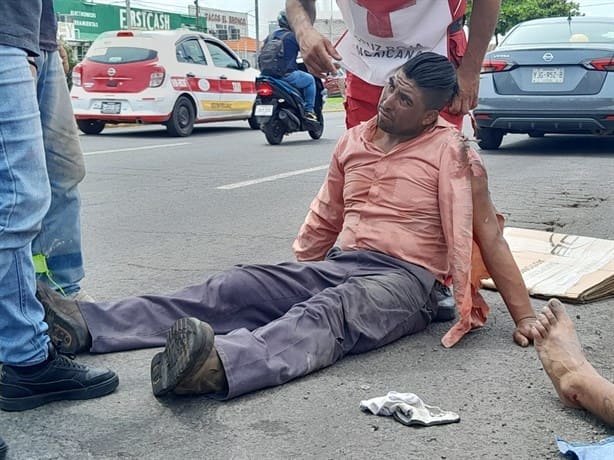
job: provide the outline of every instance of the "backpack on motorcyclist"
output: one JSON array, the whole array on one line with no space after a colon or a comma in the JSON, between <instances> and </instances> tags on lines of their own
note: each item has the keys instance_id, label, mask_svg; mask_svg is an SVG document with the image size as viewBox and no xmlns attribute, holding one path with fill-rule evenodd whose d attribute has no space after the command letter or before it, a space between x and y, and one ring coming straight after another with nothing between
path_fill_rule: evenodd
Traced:
<instances>
[{"instance_id":1,"label":"backpack on motorcyclist","mask_svg":"<svg viewBox=\"0 0 614 460\"><path fill-rule=\"evenodd\" d=\"M272 35L265 41L258 57L258 65L262 74L276 78L280 78L285 75L287 68L287 63L284 58L284 38L292 33L290 30L278 36Z\"/></svg>"}]
</instances>

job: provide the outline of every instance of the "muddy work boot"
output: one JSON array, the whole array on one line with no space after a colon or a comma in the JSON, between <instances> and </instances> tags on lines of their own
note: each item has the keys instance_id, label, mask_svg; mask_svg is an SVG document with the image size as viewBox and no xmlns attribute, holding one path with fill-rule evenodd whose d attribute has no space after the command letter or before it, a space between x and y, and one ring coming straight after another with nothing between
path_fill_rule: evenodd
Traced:
<instances>
[{"instance_id":1,"label":"muddy work boot","mask_svg":"<svg viewBox=\"0 0 614 460\"><path fill-rule=\"evenodd\" d=\"M182 318L175 323L168 332L166 344L164 351L155 355L151 363L151 380L153 393L158 398L171 392L182 395L196 394L220 393L227 390L227 383L225 373L218 354L214 347L214 332L210 325L195 318Z\"/></svg>"},{"instance_id":2,"label":"muddy work boot","mask_svg":"<svg viewBox=\"0 0 614 460\"><path fill-rule=\"evenodd\" d=\"M45 321L49 327L48 333L53 343L62 351L66 353L73 354L87 351L91 346L91 336L76 300L61 295L46 284L38 281L36 295L43 306L45 311Z\"/></svg>"},{"instance_id":3,"label":"muddy work boot","mask_svg":"<svg viewBox=\"0 0 614 460\"><path fill-rule=\"evenodd\" d=\"M70 357L58 351L50 342L47 361L35 365L23 367L4 364L0 373L0 409L7 411L21 411L31 409L53 401L64 400L82 400L96 398L109 394L117 388L119 381L118 376L111 370L104 368L90 368L75 361Z\"/></svg>"}]
</instances>

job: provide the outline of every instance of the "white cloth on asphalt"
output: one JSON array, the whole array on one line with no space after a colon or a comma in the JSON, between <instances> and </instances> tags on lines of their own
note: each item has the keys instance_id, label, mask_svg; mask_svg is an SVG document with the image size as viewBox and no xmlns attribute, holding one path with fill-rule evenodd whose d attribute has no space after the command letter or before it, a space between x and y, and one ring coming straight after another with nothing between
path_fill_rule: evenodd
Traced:
<instances>
[{"instance_id":1,"label":"white cloth on asphalt","mask_svg":"<svg viewBox=\"0 0 614 460\"><path fill-rule=\"evenodd\" d=\"M453 412L443 410L436 406L431 406L424 403L420 397L413 393L401 393L394 391L390 391L386 396L378 397L366 400L360 401L360 409L366 412L370 412L375 415L386 416L392 416L398 421L406 425L416 425L427 426L459 422L461 417Z\"/></svg>"}]
</instances>

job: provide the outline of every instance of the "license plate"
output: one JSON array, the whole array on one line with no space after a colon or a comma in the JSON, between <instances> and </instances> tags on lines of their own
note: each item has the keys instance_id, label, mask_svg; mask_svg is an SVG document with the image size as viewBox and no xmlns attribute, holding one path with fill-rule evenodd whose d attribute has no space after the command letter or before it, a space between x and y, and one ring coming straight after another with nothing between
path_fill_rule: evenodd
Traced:
<instances>
[{"instance_id":1,"label":"license plate","mask_svg":"<svg viewBox=\"0 0 614 460\"><path fill-rule=\"evenodd\" d=\"M101 113L104 114L119 114L121 111L121 102L102 102L101 107Z\"/></svg>"},{"instance_id":2,"label":"license plate","mask_svg":"<svg viewBox=\"0 0 614 460\"><path fill-rule=\"evenodd\" d=\"M532 68L532 83L537 83L556 84L564 82L564 68Z\"/></svg>"},{"instance_id":3,"label":"license plate","mask_svg":"<svg viewBox=\"0 0 614 460\"><path fill-rule=\"evenodd\" d=\"M255 116L272 116L274 106L272 105L257 105L255 109Z\"/></svg>"}]
</instances>

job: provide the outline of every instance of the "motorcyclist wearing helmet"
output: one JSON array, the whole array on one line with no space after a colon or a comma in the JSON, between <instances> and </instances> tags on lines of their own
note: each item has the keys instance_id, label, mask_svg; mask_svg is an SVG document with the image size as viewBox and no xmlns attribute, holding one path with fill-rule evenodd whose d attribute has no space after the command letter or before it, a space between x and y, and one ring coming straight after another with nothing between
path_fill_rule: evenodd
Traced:
<instances>
[{"instance_id":1,"label":"motorcyclist wearing helmet","mask_svg":"<svg viewBox=\"0 0 614 460\"><path fill-rule=\"evenodd\" d=\"M318 121L317 116L314 111L314 107L316 94L316 85L314 76L307 72L299 70L296 62L299 51L299 46L295 34L291 29L285 11L281 10L277 18L279 29L273 32L265 39L265 43L272 38L279 38L283 40L284 52L283 60L286 73L281 79L299 90L303 96L306 117L313 121Z\"/></svg>"}]
</instances>

